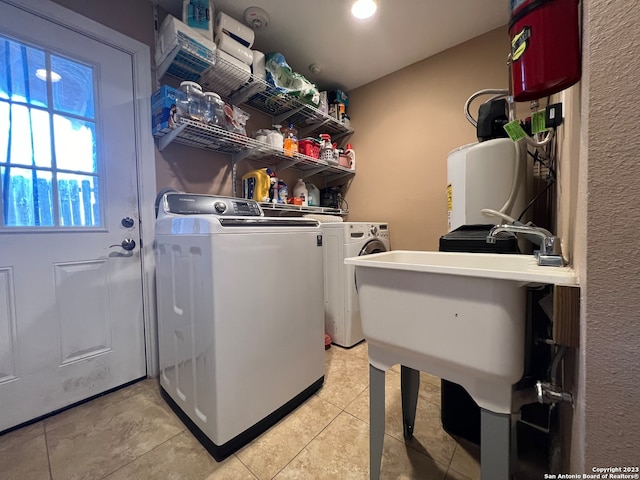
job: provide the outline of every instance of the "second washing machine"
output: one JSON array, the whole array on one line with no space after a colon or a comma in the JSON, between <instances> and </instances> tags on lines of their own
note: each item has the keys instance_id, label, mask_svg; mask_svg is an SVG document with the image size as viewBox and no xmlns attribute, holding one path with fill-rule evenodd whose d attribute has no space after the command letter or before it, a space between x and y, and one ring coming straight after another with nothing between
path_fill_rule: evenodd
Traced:
<instances>
[{"instance_id":1,"label":"second washing machine","mask_svg":"<svg viewBox=\"0 0 640 480\"><path fill-rule=\"evenodd\" d=\"M343 347L352 347L364 339L360 317L360 312L355 279L355 271L353 266L344 264L345 258L389 251L390 245L388 223L356 222L321 223L324 240L324 269L325 309L325 330L331 337L333 343Z\"/></svg>"}]
</instances>

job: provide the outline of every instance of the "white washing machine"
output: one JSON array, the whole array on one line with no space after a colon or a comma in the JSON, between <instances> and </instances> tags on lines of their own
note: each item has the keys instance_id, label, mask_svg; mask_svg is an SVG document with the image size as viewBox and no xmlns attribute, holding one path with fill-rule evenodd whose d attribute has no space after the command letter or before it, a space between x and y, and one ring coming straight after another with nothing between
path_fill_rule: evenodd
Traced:
<instances>
[{"instance_id":1,"label":"white washing machine","mask_svg":"<svg viewBox=\"0 0 640 480\"><path fill-rule=\"evenodd\" d=\"M321 387L325 371L324 356L323 259L322 232L317 221L303 218L266 218L256 202L234 198L176 193L163 194L156 225L156 272L161 393L169 405L216 459L221 460L269 428ZM293 267L305 275L296 275L295 280L287 269Z\"/></svg>"},{"instance_id":2,"label":"white washing machine","mask_svg":"<svg viewBox=\"0 0 640 480\"><path fill-rule=\"evenodd\" d=\"M388 223L352 222L321 223L324 240L325 329L332 339L333 343L345 347L352 347L364 339L360 317L359 304L355 281L355 271L353 266L344 264L345 258L389 251L390 245Z\"/></svg>"}]
</instances>

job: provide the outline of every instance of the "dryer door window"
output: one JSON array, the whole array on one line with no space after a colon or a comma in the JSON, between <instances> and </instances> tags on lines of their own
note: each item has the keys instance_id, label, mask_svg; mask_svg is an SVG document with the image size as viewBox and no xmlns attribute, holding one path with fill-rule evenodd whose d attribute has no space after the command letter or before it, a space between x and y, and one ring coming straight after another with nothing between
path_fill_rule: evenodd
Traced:
<instances>
[{"instance_id":1,"label":"dryer door window","mask_svg":"<svg viewBox=\"0 0 640 480\"><path fill-rule=\"evenodd\" d=\"M372 240L364 245L359 254L359 256L368 255L378 253L386 252L387 248L385 246L381 241L376 239L377 240Z\"/></svg>"},{"instance_id":2,"label":"dryer door window","mask_svg":"<svg viewBox=\"0 0 640 480\"><path fill-rule=\"evenodd\" d=\"M378 253L386 252L387 250L386 246L379 240L375 239L370 241L364 245L360 252L358 256L368 255ZM354 283L356 291L358 291L357 276L356 278L355 267L354 270Z\"/></svg>"}]
</instances>

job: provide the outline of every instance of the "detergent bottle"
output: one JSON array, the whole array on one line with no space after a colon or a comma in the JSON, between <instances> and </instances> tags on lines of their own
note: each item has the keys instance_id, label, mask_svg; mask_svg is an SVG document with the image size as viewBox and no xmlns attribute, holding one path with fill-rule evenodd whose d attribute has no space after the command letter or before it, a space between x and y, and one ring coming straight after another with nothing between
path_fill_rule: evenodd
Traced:
<instances>
[{"instance_id":1,"label":"detergent bottle","mask_svg":"<svg viewBox=\"0 0 640 480\"><path fill-rule=\"evenodd\" d=\"M288 191L286 183L281 179L278 179L277 186L277 202L275 203L285 204L287 203Z\"/></svg>"},{"instance_id":2,"label":"detergent bottle","mask_svg":"<svg viewBox=\"0 0 640 480\"><path fill-rule=\"evenodd\" d=\"M308 195L307 197L309 206L320 206L320 192L318 188L312 183L305 183L308 191Z\"/></svg>"},{"instance_id":3,"label":"detergent bottle","mask_svg":"<svg viewBox=\"0 0 640 480\"><path fill-rule=\"evenodd\" d=\"M345 155L346 155L350 158L351 164L350 168L355 171L355 152L353 149L351 144L347 144L346 147L345 151Z\"/></svg>"},{"instance_id":4,"label":"detergent bottle","mask_svg":"<svg viewBox=\"0 0 640 480\"><path fill-rule=\"evenodd\" d=\"M255 200L259 202L264 202L269 200L270 177L265 168L261 169L255 170L249 172L242 177L243 185L243 197L246 198Z\"/></svg>"},{"instance_id":5,"label":"detergent bottle","mask_svg":"<svg viewBox=\"0 0 640 480\"><path fill-rule=\"evenodd\" d=\"M308 199L309 194L306 186L304 181L299 178L293 189L293 197L297 197L302 199L302 206L309 206Z\"/></svg>"}]
</instances>

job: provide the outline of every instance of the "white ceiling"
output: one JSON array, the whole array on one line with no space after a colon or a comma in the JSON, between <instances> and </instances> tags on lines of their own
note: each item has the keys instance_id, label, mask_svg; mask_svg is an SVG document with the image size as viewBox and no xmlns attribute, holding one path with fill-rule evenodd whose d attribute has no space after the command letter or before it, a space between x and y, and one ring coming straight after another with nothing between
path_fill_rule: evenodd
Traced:
<instances>
[{"instance_id":1,"label":"white ceiling","mask_svg":"<svg viewBox=\"0 0 640 480\"><path fill-rule=\"evenodd\" d=\"M367 20L358 20L350 15L352 0L213 0L215 12L222 11L242 22L244 10L250 6L259 6L268 12L270 23L266 29L258 30L253 48L266 52L278 51L283 54L292 69L314 82L322 89L337 87L349 91L498 27L508 22L508 0L378 0L379 6L375 16ZM179 17L181 2L177 0L159 0L162 6ZM308 67L313 63L320 65L323 70L318 74L313 74Z\"/></svg>"}]
</instances>

